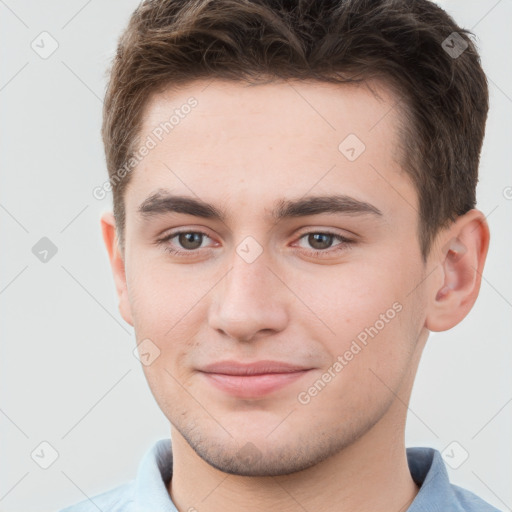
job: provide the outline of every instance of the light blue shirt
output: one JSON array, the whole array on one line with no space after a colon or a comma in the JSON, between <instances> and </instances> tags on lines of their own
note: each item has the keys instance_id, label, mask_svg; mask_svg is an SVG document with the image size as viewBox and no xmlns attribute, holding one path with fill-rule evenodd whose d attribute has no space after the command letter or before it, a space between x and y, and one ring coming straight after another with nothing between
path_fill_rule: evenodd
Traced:
<instances>
[{"instance_id":1,"label":"light blue shirt","mask_svg":"<svg viewBox=\"0 0 512 512\"><path fill-rule=\"evenodd\" d=\"M172 476L172 455L170 439L161 439L146 453L140 463L135 479L118 487L64 509L59 512L140 512L178 512L167 491L167 486ZM407 456L411 476L421 489L406 512L501 512L466 489L450 484L447 472L440 453L436 449L421 447L407 448Z\"/></svg>"}]
</instances>

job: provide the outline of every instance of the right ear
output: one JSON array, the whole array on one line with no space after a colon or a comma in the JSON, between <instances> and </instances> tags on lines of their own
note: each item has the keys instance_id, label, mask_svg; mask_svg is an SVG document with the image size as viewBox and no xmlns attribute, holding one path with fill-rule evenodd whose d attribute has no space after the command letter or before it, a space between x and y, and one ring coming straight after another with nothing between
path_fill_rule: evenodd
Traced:
<instances>
[{"instance_id":1,"label":"right ear","mask_svg":"<svg viewBox=\"0 0 512 512\"><path fill-rule=\"evenodd\" d=\"M114 216L112 212L105 212L101 217L101 227L104 241L108 254L119 300L119 310L124 320L128 323L133 326L133 322L127 289L124 256L119 249L116 225Z\"/></svg>"}]
</instances>

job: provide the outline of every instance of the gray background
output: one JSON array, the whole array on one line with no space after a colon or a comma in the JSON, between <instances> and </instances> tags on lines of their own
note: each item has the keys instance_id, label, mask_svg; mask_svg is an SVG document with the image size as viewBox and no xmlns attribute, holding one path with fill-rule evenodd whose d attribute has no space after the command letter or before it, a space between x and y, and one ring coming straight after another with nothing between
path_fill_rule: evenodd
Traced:
<instances>
[{"instance_id":1,"label":"gray background","mask_svg":"<svg viewBox=\"0 0 512 512\"><path fill-rule=\"evenodd\" d=\"M100 136L102 98L105 85L105 70L114 53L118 36L138 1L0 1L0 121L0 164L1 168L0 213L2 240L0 286L1 324L0 387L0 512L34 512L54 510L111 488L134 477L140 458L157 439L169 436L169 425L154 401L134 354L135 340L131 327L124 322L117 310L117 298L100 231L99 214L110 208L111 195L98 202L91 191L107 179ZM474 29L490 84L491 108L482 158L477 206L487 215L493 237L478 302L468 317L452 331L432 335L424 352L410 406L406 437L407 446L432 446L442 451L455 440L449 451L458 461L467 450L469 457L458 469L449 469L452 481L476 493L502 510L511 510L512 382L511 362L512 274L510 269L512 250L512 184L511 161L512 69L510 65L512 0L441 2L463 27ZM42 237L48 237L59 251L45 263L39 260L31 250ZM52 55L44 59L30 47L34 39L47 52L53 42L42 31L47 31L59 46ZM47 441L59 456L46 470L39 466L51 462L52 450L39 443Z\"/></svg>"}]
</instances>

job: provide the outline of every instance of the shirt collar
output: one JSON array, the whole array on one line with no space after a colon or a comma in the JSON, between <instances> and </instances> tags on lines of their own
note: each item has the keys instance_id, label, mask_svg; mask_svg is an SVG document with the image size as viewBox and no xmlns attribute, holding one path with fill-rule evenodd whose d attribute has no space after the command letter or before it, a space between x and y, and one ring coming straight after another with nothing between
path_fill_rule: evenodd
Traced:
<instances>
[{"instance_id":1,"label":"shirt collar","mask_svg":"<svg viewBox=\"0 0 512 512\"><path fill-rule=\"evenodd\" d=\"M412 447L406 449L409 468L412 478L420 488L419 492L410 506L407 512L440 512L448 510L451 512L464 512L460 506L450 483L447 471L439 451L431 448L423 447Z\"/></svg>"},{"instance_id":2,"label":"shirt collar","mask_svg":"<svg viewBox=\"0 0 512 512\"><path fill-rule=\"evenodd\" d=\"M411 476L420 488L418 494L406 512L439 512L449 510L453 512L462 511L451 486L445 466L440 453L435 449L424 447L412 447L406 449L408 463ZM178 512L170 498L167 488L172 476L172 456L171 439L160 439L144 456L139 466L135 484L135 511L140 512L151 510L158 510L162 512Z\"/></svg>"},{"instance_id":3,"label":"shirt collar","mask_svg":"<svg viewBox=\"0 0 512 512\"><path fill-rule=\"evenodd\" d=\"M172 457L171 438L159 440L151 449L147 451L140 463L137 474L135 484L135 492L134 499L136 512L146 512L149 510L157 510L161 512L178 512L170 498L167 488L167 486L172 476Z\"/></svg>"}]
</instances>

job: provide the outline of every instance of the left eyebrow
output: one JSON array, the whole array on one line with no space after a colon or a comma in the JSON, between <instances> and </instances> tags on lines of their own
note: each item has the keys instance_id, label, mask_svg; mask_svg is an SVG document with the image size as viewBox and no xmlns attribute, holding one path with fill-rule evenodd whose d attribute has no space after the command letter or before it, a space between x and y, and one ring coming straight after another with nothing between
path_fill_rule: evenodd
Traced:
<instances>
[{"instance_id":1,"label":"left eyebrow","mask_svg":"<svg viewBox=\"0 0 512 512\"><path fill-rule=\"evenodd\" d=\"M331 195L327 196L309 196L294 200L279 200L269 216L276 222L287 218L307 216L325 213L352 215L362 215L383 216L382 212L372 204L344 195ZM138 209L139 213L146 218L172 212L185 214L225 222L227 217L226 213L214 205L195 198L178 195L173 195L163 189L159 189L142 202Z\"/></svg>"},{"instance_id":2,"label":"left eyebrow","mask_svg":"<svg viewBox=\"0 0 512 512\"><path fill-rule=\"evenodd\" d=\"M331 195L327 196L310 196L295 200L279 200L276 207L272 212L272 216L276 221L286 218L305 216L325 213L329 213L351 215L369 215L382 216L382 212L378 208L371 204L345 195Z\"/></svg>"}]
</instances>

